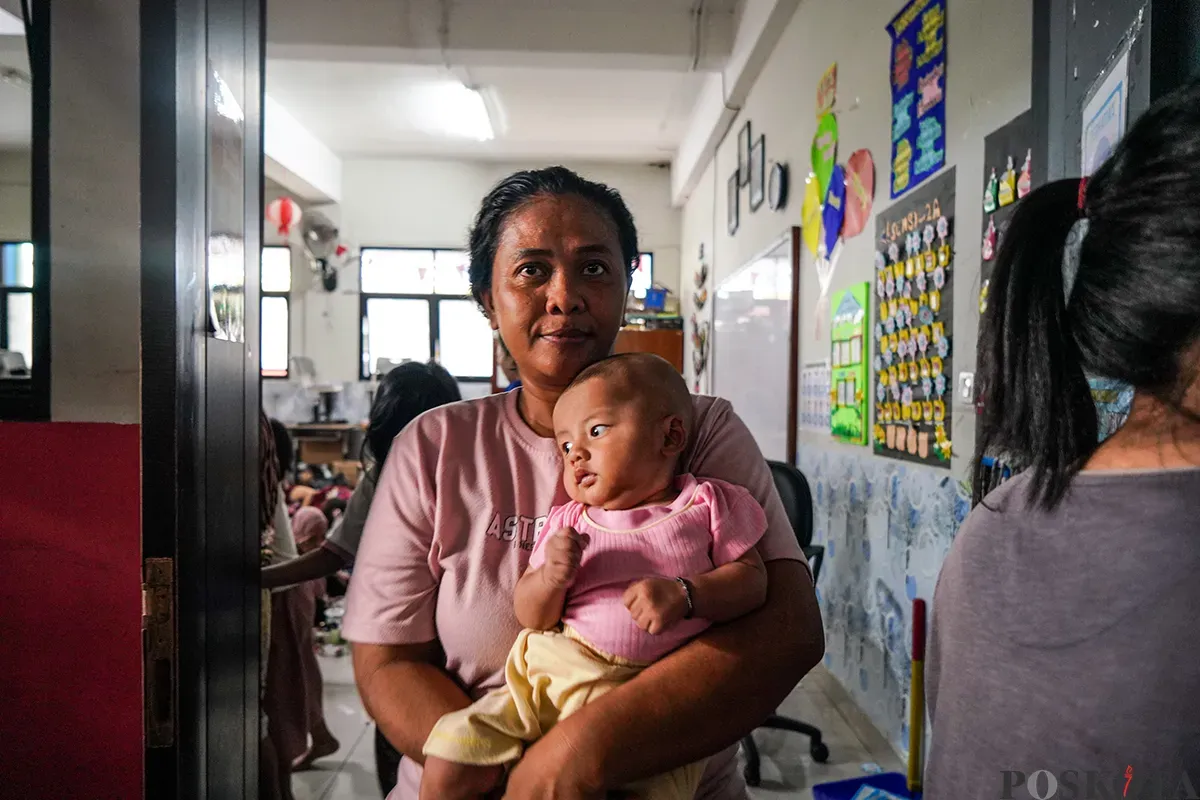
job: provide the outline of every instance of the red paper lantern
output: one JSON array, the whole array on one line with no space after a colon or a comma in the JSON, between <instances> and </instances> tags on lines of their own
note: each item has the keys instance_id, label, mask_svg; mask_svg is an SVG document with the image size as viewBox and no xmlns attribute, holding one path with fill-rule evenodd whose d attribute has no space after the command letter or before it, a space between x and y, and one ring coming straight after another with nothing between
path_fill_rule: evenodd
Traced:
<instances>
[{"instance_id":1,"label":"red paper lantern","mask_svg":"<svg viewBox=\"0 0 1200 800\"><path fill-rule=\"evenodd\" d=\"M288 197L280 197L273 201L267 206L266 213L267 220L277 226L279 235L286 237L290 234L292 226L299 222L302 215L300 207L295 201Z\"/></svg>"}]
</instances>

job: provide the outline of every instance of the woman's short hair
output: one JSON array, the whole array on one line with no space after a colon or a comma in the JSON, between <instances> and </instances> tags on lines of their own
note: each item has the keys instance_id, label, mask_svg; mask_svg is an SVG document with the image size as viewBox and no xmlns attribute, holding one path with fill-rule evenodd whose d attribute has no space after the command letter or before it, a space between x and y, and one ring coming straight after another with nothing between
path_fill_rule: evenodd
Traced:
<instances>
[{"instance_id":1,"label":"woman's short hair","mask_svg":"<svg viewBox=\"0 0 1200 800\"><path fill-rule=\"evenodd\" d=\"M1185 393L1197 378L1193 347L1200 338L1200 83L1194 82L1158 100L1133 126L1091 178L1055 181L1033 191L1017 207L998 253L978 339L977 377L983 403L977 438L975 497L977 502L984 481L982 455L1003 454L1028 467L1032 474L1033 498L1052 509L1066 492L1070 481L1098 446L1098 419L1088 377L1103 377L1123 382L1192 418L1182 405ZM1063 261L1068 239L1080 255L1073 283L1064 278Z\"/></svg>"},{"instance_id":2,"label":"woman's short hair","mask_svg":"<svg viewBox=\"0 0 1200 800\"><path fill-rule=\"evenodd\" d=\"M561 165L541 169L516 172L501 181L484 197L469 235L470 266L469 274L472 296L481 303L484 292L491 288L493 265L502 229L510 214L539 196L576 195L592 203L609 217L615 225L621 250L621 259L626 268L627 286L636 267L639 253L637 232L633 217L618 191L606 185L588 180Z\"/></svg>"},{"instance_id":3,"label":"woman's short hair","mask_svg":"<svg viewBox=\"0 0 1200 800\"><path fill-rule=\"evenodd\" d=\"M436 363L407 362L394 368L381 380L372 405L364 445L376 473L385 461L393 440L407 424L427 410L462 399L457 383L447 370Z\"/></svg>"}]
</instances>

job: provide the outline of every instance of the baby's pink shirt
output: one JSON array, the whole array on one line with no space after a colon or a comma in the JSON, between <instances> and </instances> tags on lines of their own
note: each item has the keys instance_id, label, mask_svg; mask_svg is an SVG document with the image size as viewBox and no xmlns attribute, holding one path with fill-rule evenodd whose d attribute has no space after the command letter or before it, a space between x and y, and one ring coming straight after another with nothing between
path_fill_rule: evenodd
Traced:
<instances>
[{"instance_id":1,"label":"baby's pink shirt","mask_svg":"<svg viewBox=\"0 0 1200 800\"><path fill-rule=\"evenodd\" d=\"M517 406L520 390L436 408L405 427L394 443L378 481L351 580L342 632L351 642L402 645L439 640L446 657L446 669L473 699L503 684L506 656L521 629L513 607L513 592L551 508L571 501L563 488L561 459L555 439L539 437L520 417ZM695 396L692 439L680 469L703 478L727 480L746 488L764 509L768 527L757 547L764 561L787 559L805 562L762 455L748 429L724 399ZM724 800L743 797L734 748L712 758L697 798ZM406 757L401 764L398 786L388 800L416 800L421 767Z\"/></svg>"},{"instance_id":2,"label":"baby's pink shirt","mask_svg":"<svg viewBox=\"0 0 1200 800\"><path fill-rule=\"evenodd\" d=\"M710 621L698 618L682 620L660 634L652 635L638 627L623 602L624 591L635 581L649 577L695 577L737 560L758 543L766 527L766 518L757 501L745 489L716 479L699 482L689 474L678 479L679 496L670 504L627 510L606 510L587 507L574 501L551 511L529 561L530 569L544 564L546 542L561 528L570 527L589 538L574 582L567 596L562 621L602 652L639 663L651 663L708 629Z\"/></svg>"}]
</instances>

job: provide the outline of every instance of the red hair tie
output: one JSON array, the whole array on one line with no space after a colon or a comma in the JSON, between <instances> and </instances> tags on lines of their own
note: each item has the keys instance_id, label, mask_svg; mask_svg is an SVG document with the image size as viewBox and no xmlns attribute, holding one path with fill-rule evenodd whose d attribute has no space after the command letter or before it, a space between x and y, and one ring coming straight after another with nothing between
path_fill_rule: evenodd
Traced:
<instances>
[{"instance_id":1,"label":"red hair tie","mask_svg":"<svg viewBox=\"0 0 1200 800\"><path fill-rule=\"evenodd\" d=\"M1086 193L1089 180L1086 176L1080 179L1079 183L1077 201L1077 208L1082 215L1085 207Z\"/></svg>"}]
</instances>

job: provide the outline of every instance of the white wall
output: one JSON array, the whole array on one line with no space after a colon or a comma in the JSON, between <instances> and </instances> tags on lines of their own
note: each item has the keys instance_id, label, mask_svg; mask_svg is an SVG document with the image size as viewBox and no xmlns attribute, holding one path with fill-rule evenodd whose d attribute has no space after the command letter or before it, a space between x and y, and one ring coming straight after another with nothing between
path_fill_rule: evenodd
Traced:
<instances>
[{"instance_id":1,"label":"white wall","mask_svg":"<svg viewBox=\"0 0 1200 800\"><path fill-rule=\"evenodd\" d=\"M341 229L342 236L356 247L384 246L465 248L469 228L482 198L499 180L516 170L541 165L440 160L346 160L343 165L343 200L339 206L320 207ZM357 380L359 351L359 303L357 270L351 266L339 274L339 289L330 295L315 282L293 232L292 354L312 357L321 381L343 382ZM678 292L680 269L680 211L671 207L669 171L665 168L608 164L604 165L568 165L586 177L608 184L620 191L638 223L641 250L654 252L655 280ZM278 234L267 223L264 244L281 244ZM269 203L280 191L269 188L264 201Z\"/></svg>"},{"instance_id":2,"label":"white wall","mask_svg":"<svg viewBox=\"0 0 1200 800\"><path fill-rule=\"evenodd\" d=\"M0 241L17 241L28 240L31 235L30 224L31 206L30 183L30 155L28 151L0 151Z\"/></svg>"},{"instance_id":3,"label":"white wall","mask_svg":"<svg viewBox=\"0 0 1200 800\"><path fill-rule=\"evenodd\" d=\"M57 4L50 22L50 70L54 77L50 114L50 303L53 319L51 342L51 419L57 421L137 423L140 419L140 309L141 253L139 4L133 0L106 2L76 0Z\"/></svg>"},{"instance_id":4,"label":"white wall","mask_svg":"<svg viewBox=\"0 0 1200 800\"><path fill-rule=\"evenodd\" d=\"M839 163L857 148L869 148L876 163L875 212L889 206L890 114L888 21L904 6L902 0L805 0L794 14L704 177L685 205L682 230L683 283L690 284L701 243L708 252L713 287L800 220L802 182L809 169L817 81L832 61L838 64ZM835 444L828 435L801 433L799 461L814 490L817 539L829 552L818 587L827 633L827 663L899 751L906 748L907 595L931 599L941 561L966 508L957 478L967 474L974 433L973 410L956 403L951 427L955 453L952 472L895 462L872 455L869 448ZM1029 108L1032 19L1030 0L949 0L947 14L947 166L957 166L954 350L955 370L972 371L978 319L983 136ZM740 228L734 238L726 235L726 182L736 167L737 132L748 118L756 136L765 133L767 159L789 163L793 189L786 212L748 211L743 189ZM804 250L801 279L801 363L828 358L828 334L817 340L813 315L819 292L812 256ZM829 292L874 278L873 218L863 234L847 243ZM685 317L693 312L692 292L684 292Z\"/></svg>"}]
</instances>

